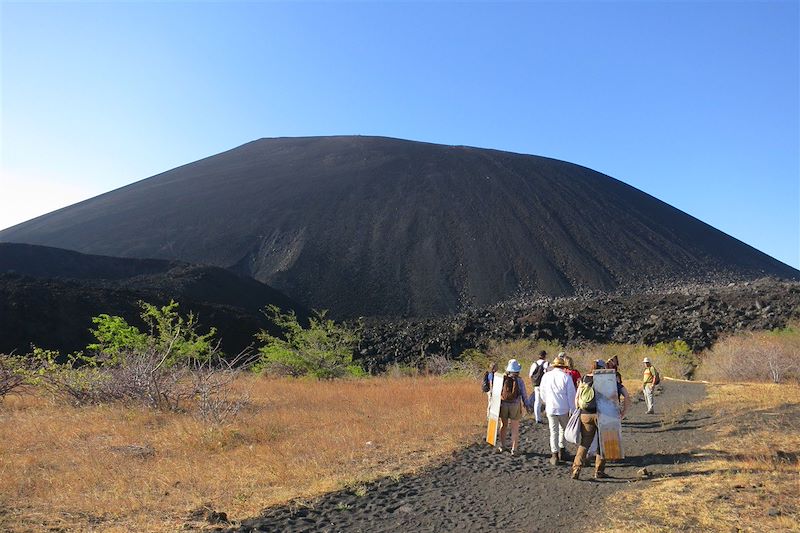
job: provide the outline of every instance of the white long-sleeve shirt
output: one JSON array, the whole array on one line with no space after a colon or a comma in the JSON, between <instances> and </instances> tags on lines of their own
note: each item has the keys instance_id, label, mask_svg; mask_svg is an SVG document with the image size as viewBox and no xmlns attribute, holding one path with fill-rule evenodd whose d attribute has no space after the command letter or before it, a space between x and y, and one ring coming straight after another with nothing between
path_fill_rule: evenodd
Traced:
<instances>
[{"instance_id":1,"label":"white long-sleeve shirt","mask_svg":"<svg viewBox=\"0 0 800 533\"><path fill-rule=\"evenodd\" d=\"M539 389L546 406L546 413L549 415L564 415L575 409L575 401L576 391L575 386L570 375L560 369L556 368L544 374Z\"/></svg>"}]
</instances>

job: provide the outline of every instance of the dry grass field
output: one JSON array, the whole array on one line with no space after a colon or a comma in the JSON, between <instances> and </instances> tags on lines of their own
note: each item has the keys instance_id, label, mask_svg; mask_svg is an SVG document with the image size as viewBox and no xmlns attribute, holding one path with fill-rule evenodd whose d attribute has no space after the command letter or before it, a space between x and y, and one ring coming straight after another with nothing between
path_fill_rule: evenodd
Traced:
<instances>
[{"instance_id":1,"label":"dry grass field","mask_svg":"<svg viewBox=\"0 0 800 533\"><path fill-rule=\"evenodd\" d=\"M187 415L113 405L74 408L40 396L8 396L0 409L0 531L174 531L182 527L191 512L204 506L227 513L232 520L252 516L266 506L315 495L381 477L409 473L446 457L450 452L481 437L484 425L485 397L474 380L439 378L378 378L331 382L267 379L245 375L235 385L250 394L250 403L231 426L214 429Z\"/></svg>"},{"instance_id":2,"label":"dry grass field","mask_svg":"<svg viewBox=\"0 0 800 533\"><path fill-rule=\"evenodd\" d=\"M189 414L115 404L75 407L39 392L7 396L0 406L0 531L177 531L194 517L196 527L204 526L203 510L223 511L234 521L253 516L268 506L307 499L345 487L355 488L377 478L411 473L448 458L453 451L483 438L485 399L474 377L389 376L335 381L261 378L247 373L235 381L232 397L250 397L236 420L222 427L203 422ZM619 491L609 502L612 531L648 530L777 531L798 530L800 491L800 388L795 381L783 384L708 384L708 396L698 408L709 412L707 445L686 449L696 460L684 464L682 473ZM670 375L671 354L640 346L608 345L568 350L582 371L593 357L619 355L628 388L635 395L640 388L641 356L653 356L663 374ZM517 342L497 345L485 356L504 364L508 357L520 358L526 372L534 349L545 348L553 356L561 347ZM736 360L725 351L730 345L742 352L762 345L732 339L708 359L716 365ZM794 362L797 329L766 336L792 356L780 360ZM663 413L665 425L680 417L682 413Z\"/></svg>"},{"instance_id":3,"label":"dry grass field","mask_svg":"<svg viewBox=\"0 0 800 533\"><path fill-rule=\"evenodd\" d=\"M792 383L784 385L744 383L708 385L708 398L697 408L708 410L713 419L706 429L713 432L712 442L692 452L695 461L686 464L684 475L657 479L645 491L637 490L621 491L611 498L609 518L613 531L667 531L682 530L711 531L798 531L800 527L800 466L797 459L800 446L800 387Z\"/></svg>"}]
</instances>

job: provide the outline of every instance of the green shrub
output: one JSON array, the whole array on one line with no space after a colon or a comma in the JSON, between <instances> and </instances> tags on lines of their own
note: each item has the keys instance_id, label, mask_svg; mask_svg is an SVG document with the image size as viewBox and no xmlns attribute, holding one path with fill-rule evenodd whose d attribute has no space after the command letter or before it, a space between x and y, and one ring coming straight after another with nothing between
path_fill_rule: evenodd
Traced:
<instances>
[{"instance_id":1,"label":"green shrub","mask_svg":"<svg viewBox=\"0 0 800 533\"><path fill-rule=\"evenodd\" d=\"M87 346L87 350L91 352L102 352L109 358L110 363L117 363L122 352L129 350L144 348L147 344L147 336L141 332L134 326L128 324L123 317L102 314L92 318L92 323L96 325L97 329L89 329L98 342Z\"/></svg>"},{"instance_id":2,"label":"green shrub","mask_svg":"<svg viewBox=\"0 0 800 533\"><path fill-rule=\"evenodd\" d=\"M284 315L277 306L270 305L264 311L267 316L281 328L285 339L274 336L263 330L256 335L257 340L265 344L259 348L260 358L253 369L259 372L269 371L277 374L295 376L312 376L318 379L330 379L348 376L362 376L366 374L361 366L353 362L353 353L360 340L361 327L351 328L338 324L326 318L326 311L315 311L315 315L309 319L309 328L303 328L293 311Z\"/></svg>"},{"instance_id":3,"label":"green shrub","mask_svg":"<svg viewBox=\"0 0 800 533\"><path fill-rule=\"evenodd\" d=\"M140 316L149 329L148 333L144 333L121 317L104 314L91 318L96 327L90 330L98 342L87 346L87 350L98 355L104 364L118 364L125 353L136 352L152 349L164 355L164 366L172 366L179 363L193 360L206 361L217 351L217 344L212 342L217 330L212 327L207 334L198 334L196 316L190 312L185 318L179 315L177 302L170 300L169 304L160 307L144 302L138 302L142 310ZM92 358L83 357L84 362L92 362Z\"/></svg>"},{"instance_id":4,"label":"green shrub","mask_svg":"<svg viewBox=\"0 0 800 533\"><path fill-rule=\"evenodd\" d=\"M656 359L662 362L663 368L657 367L663 373L666 369L670 375L679 377L692 378L699 363L699 359L695 355L687 343L682 340L678 340L671 342L659 343L653 347Z\"/></svg>"},{"instance_id":5,"label":"green shrub","mask_svg":"<svg viewBox=\"0 0 800 533\"><path fill-rule=\"evenodd\" d=\"M30 357L6 354L0 354L0 403L6 395L20 392L27 385L32 384L32 379L36 370L34 361Z\"/></svg>"}]
</instances>

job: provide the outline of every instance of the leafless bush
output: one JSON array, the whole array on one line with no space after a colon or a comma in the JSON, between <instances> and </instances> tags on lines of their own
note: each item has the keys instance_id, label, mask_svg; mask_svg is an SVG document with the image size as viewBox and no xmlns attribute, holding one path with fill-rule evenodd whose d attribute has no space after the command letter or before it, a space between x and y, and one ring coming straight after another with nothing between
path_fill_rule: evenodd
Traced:
<instances>
[{"instance_id":1,"label":"leafless bush","mask_svg":"<svg viewBox=\"0 0 800 533\"><path fill-rule=\"evenodd\" d=\"M792 328L778 331L741 334L722 340L704 356L700 371L701 378L717 381L767 381L775 383L800 379L800 332Z\"/></svg>"},{"instance_id":2,"label":"leafless bush","mask_svg":"<svg viewBox=\"0 0 800 533\"><path fill-rule=\"evenodd\" d=\"M66 363L57 363L53 357L41 358L42 368L40 383L57 395L67 398L76 405L121 402L132 403L165 410L178 410L184 401L192 396L184 385L187 369L179 365L168 366L164 364L167 354L153 345L142 349L128 350L115 355L113 363L102 354L92 358L73 357Z\"/></svg>"},{"instance_id":3,"label":"leafless bush","mask_svg":"<svg viewBox=\"0 0 800 533\"><path fill-rule=\"evenodd\" d=\"M199 358L188 357L170 364L171 346L162 347L152 344L144 348L124 350L114 354L113 359L101 353L94 357L74 360L70 363L83 362L82 366L56 363L53 357L43 358L44 370L41 374L41 382L52 391L67 398L77 405L120 402L168 411L193 411L200 420L215 424L222 424L236 416L247 400L246 395L236 395L231 386L237 375L251 362L245 352L231 360L223 359L218 347L214 347L209 357Z\"/></svg>"},{"instance_id":4,"label":"leafless bush","mask_svg":"<svg viewBox=\"0 0 800 533\"><path fill-rule=\"evenodd\" d=\"M0 354L0 402L8 393L17 392L26 385L27 381L26 376L28 370L30 370L30 366L23 357L13 355Z\"/></svg>"},{"instance_id":5,"label":"leafless bush","mask_svg":"<svg viewBox=\"0 0 800 533\"><path fill-rule=\"evenodd\" d=\"M218 357L218 360L195 361L191 374L193 394L196 400L196 417L203 421L215 425L221 425L229 422L236 417L249 400L249 394L235 391L232 385L241 372L249 366L250 358L246 352L242 352L235 358L229 361Z\"/></svg>"},{"instance_id":6,"label":"leafless bush","mask_svg":"<svg viewBox=\"0 0 800 533\"><path fill-rule=\"evenodd\" d=\"M434 355L426 360L425 369L426 367L426 373L434 375L444 375L454 369L454 362L451 360L441 355Z\"/></svg>"}]
</instances>

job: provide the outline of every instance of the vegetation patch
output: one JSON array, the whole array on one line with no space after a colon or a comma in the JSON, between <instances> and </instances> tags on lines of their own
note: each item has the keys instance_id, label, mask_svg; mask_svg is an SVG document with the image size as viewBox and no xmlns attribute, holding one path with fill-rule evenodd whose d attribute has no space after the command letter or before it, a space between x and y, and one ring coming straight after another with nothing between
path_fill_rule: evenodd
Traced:
<instances>
[{"instance_id":1,"label":"vegetation patch","mask_svg":"<svg viewBox=\"0 0 800 533\"><path fill-rule=\"evenodd\" d=\"M616 510L606 515L611 527L606 531L671 531L675 530L732 531L794 531L800 519L800 467L797 452L800 448L800 388L788 385L731 383L708 385L708 398L695 407L709 413L714 418L701 430L714 432L714 438L705 446L689 451L694 460L683 464L685 471L651 481L649 486L615 493L606 508Z\"/></svg>"},{"instance_id":2,"label":"vegetation patch","mask_svg":"<svg viewBox=\"0 0 800 533\"><path fill-rule=\"evenodd\" d=\"M178 531L194 509L207 507L226 513L232 521L255 515L265 507L365 483L378 478L412 472L449 456L453 451L471 443L483 432L485 399L472 379L444 379L428 377L327 380L262 377L248 373L239 375L231 385L234 398L250 397L237 417L222 425L210 424L187 412L158 410L122 404L68 405L42 392L7 397L0 410L0 507L8 511L0 516L0 531L36 531L53 527L74 530L131 531ZM440 429L432 439L431 428Z\"/></svg>"}]
</instances>

